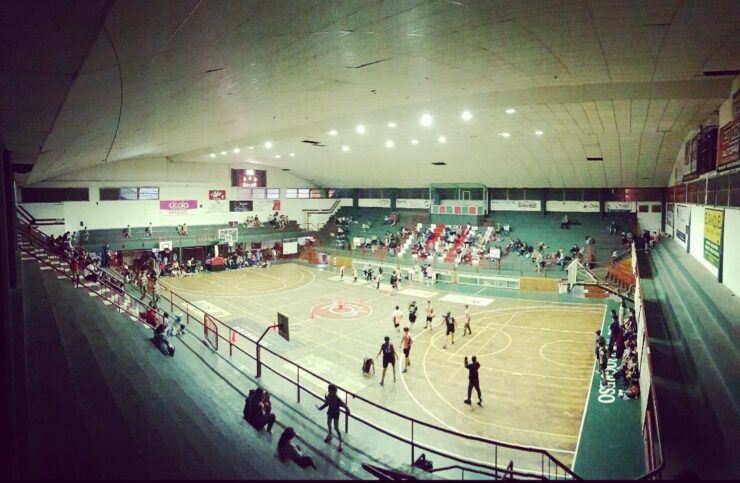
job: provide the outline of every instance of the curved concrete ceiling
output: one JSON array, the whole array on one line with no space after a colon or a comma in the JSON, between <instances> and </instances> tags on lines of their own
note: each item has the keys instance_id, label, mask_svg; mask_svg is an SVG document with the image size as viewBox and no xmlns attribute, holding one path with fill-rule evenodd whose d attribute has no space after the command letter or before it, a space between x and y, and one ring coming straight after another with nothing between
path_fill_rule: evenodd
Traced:
<instances>
[{"instance_id":1,"label":"curved concrete ceiling","mask_svg":"<svg viewBox=\"0 0 740 483\"><path fill-rule=\"evenodd\" d=\"M174 0L136 3L114 3L47 136L29 181L37 182L106 162L165 156L173 161L215 163L253 160L290 171L327 187L420 186L439 181L481 182L491 186L665 186L686 132L705 121L729 93L732 76L705 77L703 72L740 69L740 3L734 0L641 2L587 1L275 1ZM32 102L43 94L31 89L17 103ZM431 114L431 126L421 125L422 114ZM60 41L55 50L65 52L69 46ZM603 162L586 161L586 157L603 157ZM430 165L445 160L444 168Z\"/></svg>"}]
</instances>

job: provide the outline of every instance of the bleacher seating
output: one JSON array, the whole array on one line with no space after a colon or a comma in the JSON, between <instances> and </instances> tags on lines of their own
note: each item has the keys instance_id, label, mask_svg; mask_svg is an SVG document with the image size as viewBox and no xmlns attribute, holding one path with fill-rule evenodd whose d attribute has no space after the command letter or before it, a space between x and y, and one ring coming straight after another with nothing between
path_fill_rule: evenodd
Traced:
<instances>
[{"instance_id":1,"label":"bleacher seating","mask_svg":"<svg viewBox=\"0 0 740 483\"><path fill-rule=\"evenodd\" d=\"M131 227L131 239L124 236L124 226L120 229L107 229L89 230L87 241L83 240L83 246L94 251L99 250L102 245L108 243L111 250L121 250L156 247L160 241L172 241L179 246L180 242L183 247L200 246L208 245L218 239L219 229L233 228L227 224L212 224L210 225L187 225L187 236L180 236L177 231L177 225L169 226L153 226L153 232L151 237L146 236L146 227ZM287 238L301 236L304 232L295 220L291 220L284 229L276 229L265 223L263 227L246 227L242 223L234 227L238 229L239 237L238 242L246 242L260 239L268 236L272 237Z\"/></svg>"},{"instance_id":2,"label":"bleacher seating","mask_svg":"<svg viewBox=\"0 0 740 483\"><path fill-rule=\"evenodd\" d=\"M623 250L620 235L610 235L606 228L613 219L617 223L618 232L632 230L632 214L624 213L602 215L598 213L568 213L571 223L568 229L560 229L560 222L564 213L549 213L545 216L537 212L491 212L487 218L480 220L479 225L471 227L478 233L482 232L485 240L489 240L497 223L503 225L507 223L512 227L509 235L500 235L499 240L488 244L504 247L510 238L522 240L535 247L541 242L545 243L546 268L560 270L549 255L561 249L567 254L575 243L584 250L587 257L586 237L590 236L594 240L593 251L593 269L601 278L606 276L612 252ZM356 221L349 226L349 241L355 236L368 237L377 236L381 241L387 231L397 232L403 224L416 234L431 229L433 234L424 244L431 253L444 230L444 224L420 223L416 221L429 214L422 211L401 213L399 223L395 226L383 225L383 219L391 210L383 208L361 208L343 207L337 212L337 216L352 216ZM510 254L501 259L501 274L537 276L531 258ZM441 260L436 257L432 261L443 264L446 268L453 268L457 258L457 250L464 242L464 233L449 250L442 253ZM408 240L401 244L399 263L412 265L416 262L415 252ZM481 259L474 263L459 265L457 269L461 271L493 268L489 259ZM329 223L320 234L320 242L334 246L328 233L336 233L336 225ZM372 253L358 250L354 256L362 258L382 258L387 252L381 248ZM371 226L366 230L362 230L362 224ZM483 248L475 245L476 252Z\"/></svg>"}]
</instances>

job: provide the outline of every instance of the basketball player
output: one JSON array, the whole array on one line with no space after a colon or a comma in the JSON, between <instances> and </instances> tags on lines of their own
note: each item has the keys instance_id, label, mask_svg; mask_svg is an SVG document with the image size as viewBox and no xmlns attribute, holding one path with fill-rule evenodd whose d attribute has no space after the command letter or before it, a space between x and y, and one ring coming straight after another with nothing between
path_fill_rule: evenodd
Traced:
<instances>
[{"instance_id":1,"label":"basketball player","mask_svg":"<svg viewBox=\"0 0 740 483\"><path fill-rule=\"evenodd\" d=\"M358 272L357 267L353 267L353 284L357 282L358 278Z\"/></svg>"},{"instance_id":2,"label":"basketball player","mask_svg":"<svg viewBox=\"0 0 740 483\"><path fill-rule=\"evenodd\" d=\"M415 301L412 301L408 309L409 315L408 314L410 324L409 329L411 330L413 327L417 317L417 312L418 308Z\"/></svg>"},{"instance_id":3,"label":"basketball player","mask_svg":"<svg viewBox=\"0 0 740 483\"><path fill-rule=\"evenodd\" d=\"M392 315L394 327L396 331L400 333L400 323L401 325L403 315L399 308L399 306L396 306L394 311Z\"/></svg>"},{"instance_id":4,"label":"basketball player","mask_svg":"<svg viewBox=\"0 0 740 483\"><path fill-rule=\"evenodd\" d=\"M387 367L390 364L392 367L394 382L395 384L396 380L395 364L396 354L395 348L390 342L390 338L386 336L378 354L376 358L383 354L383 370L380 385L383 386Z\"/></svg>"},{"instance_id":5,"label":"basketball player","mask_svg":"<svg viewBox=\"0 0 740 483\"><path fill-rule=\"evenodd\" d=\"M444 322L446 326L446 336L449 341L454 345L454 335L456 324L455 318L450 314L452 313L448 311L444 318ZM443 349L447 349L447 343L444 344Z\"/></svg>"},{"instance_id":6,"label":"basketball player","mask_svg":"<svg viewBox=\"0 0 740 483\"><path fill-rule=\"evenodd\" d=\"M376 290L379 290L380 285L382 277L382 273L378 273L375 278L376 286Z\"/></svg>"},{"instance_id":7,"label":"basketball player","mask_svg":"<svg viewBox=\"0 0 740 483\"><path fill-rule=\"evenodd\" d=\"M345 266L343 265L341 266L340 267L340 281L343 281L344 272L345 270Z\"/></svg>"},{"instance_id":8,"label":"basketball player","mask_svg":"<svg viewBox=\"0 0 740 483\"><path fill-rule=\"evenodd\" d=\"M400 346L403 352L404 356L404 363L402 373L406 373L409 365L410 367L410 361L409 357L410 349L412 342L409 331L409 327L405 327L401 340Z\"/></svg>"},{"instance_id":9,"label":"basketball player","mask_svg":"<svg viewBox=\"0 0 740 483\"><path fill-rule=\"evenodd\" d=\"M465 305L464 318L464 329L463 336L467 335L465 334L469 332L471 336L472 335L472 331L470 325L470 321L471 319L468 305Z\"/></svg>"},{"instance_id":10,"label":"basketball player","mask_svg":"<svg viewBox=\"0 0 740 483\"><path fill-rule=\"evenodd\" d=\"M400 277L400 273L396 273L395 269L391 276L391 282L392 288L391 295L393 295L397 294L399 289L398 285Z\"/></svg>"},{"instance_id":11,"label":"basketball player","mask_svg":"<svg viewBox=\"0 0 740 483\"><path fill-rule=\"evenodd\" d=\"M469 365L467 355L464 359L464 367L469 370L469 382L467 392L467 398L463 403L470 405L471 403L472 388L476 390L478 397L478 405L482 407L482 399L479 381L478 371L481 365L477 361L476 356L472 356L472 361Z\"/></svg>"},{"instance_id":12,"label":"basketball player","mask_svg":"<svg viewBox=\"0 0 740 483\"><path fill-rule=\"evenodd\" d=\"M427 300L426 314L426 318L425 329L427 328L431 329L432 325L432 321L434 317L434 310L431 304L431 300Z\"/></svg>"}]
</instances>

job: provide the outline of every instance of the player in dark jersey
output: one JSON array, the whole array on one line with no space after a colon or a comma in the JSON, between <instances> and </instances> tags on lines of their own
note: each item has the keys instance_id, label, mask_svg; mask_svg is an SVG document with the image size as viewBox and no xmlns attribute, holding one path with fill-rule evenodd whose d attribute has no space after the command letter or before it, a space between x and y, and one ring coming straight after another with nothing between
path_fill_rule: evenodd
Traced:
<instances>
[{"instance_id":1,"label":"player in dark jersey","mask_svg":"<svg viewBox=\"0 0 740 483\"><path fill-rule=\"evenodd\" d=\"M396 374L395 367L396 353L395 348L390 341L390 337L386 336L378 354L376 358L383 354L383 370L380 385L384 385L384 380L386 372L387 366L390 364L392 367L394 384L396 381Z\"/></svg>"},{"instance_id":2,"label":"player in dark jersey","mask_svg":"<svg viewBox=\"0 0 740 483\"><path fill-rule=\"evenodd\" d=\"M471 403L472 388L476 390L478 397L478 405L482 407L482 399L479 381L479 377L478 373L480 365L477 361L476 356L472 356L472 362L468 363L467 355L464 359L464 366L469 372L469 382L467 392L467 398L463 403L470 405Z\"/></svg>"},{"instance_id":3,"label":"player in dark jersey","mask_svg":"<svg viewBox=\"0 0 740 483\"><path fill-rule=\"evenodd\" d=\"M452 313L448 311L444 318L444 322L446 326L446 336L449 341L454 345L454 336L456 324L455 318L450 314ZM446 349L447 347L447 340L443 348Z\"/></svg>"},{"instance_id":4,"label":"player in dark jersey","mask_svg":"<svg viewBox=\"0 0 740 483\"><path fill-rule=\"evenodd\" d=\"M417 317L418 306L416 305L416 301L412 301L408 309L408 314L410 324L409 329L412 330Z\"/></svg>"}]
</instances>

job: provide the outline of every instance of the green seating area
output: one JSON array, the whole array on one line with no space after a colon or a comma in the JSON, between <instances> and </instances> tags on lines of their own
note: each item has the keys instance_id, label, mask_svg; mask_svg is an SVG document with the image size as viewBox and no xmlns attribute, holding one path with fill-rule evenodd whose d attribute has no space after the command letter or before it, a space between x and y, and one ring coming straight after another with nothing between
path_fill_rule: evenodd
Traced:
<instances>
[{"instance_id":1,"label":"green seating area","mask_svg":"<svg viewBox=\"0 0 740 483\"><path fill-rule=\"evenodd\" d=\"M131 227L131 238L127 239L124 235L125 226L120 229L89 230L89 238L81 244L86 248L95 251L107 243L113 251L121 250L148 249L158 247L159 241L172 241L175 246L189 247L209 245L218 239L219 230L231 227L224 224L215 224L211 225L187 225L187 236L180 236L177 232L177 225L169 226L153 226L153 232L151 237L147 237L145 231L147 227ZM266 223L263 227L246 227L241 224L237 227L238 231L238 238L233 241L238 243L299 237L306 234L295 221L291 221L284 229L276 229Z\"/></svg>"},{"instance_id":2,"label":"green seating area","mask_svg":"<svg viewBox=\"0 0 740 483\"><path fill-rule=\"evenodd\" d=\"M534 246L543 241L547 247L546 253L554 252L562 248L567 254L574 243L584 248L587 235L594 239L594 253L595 271L605 277L611 254L614 250L620 251L624 249L619 235L610 235L606 228L612 220L617 224L619 232L633 230L632 213L609 214L591 213L567 213L571 222L568 229L560 229L560 223L564 213L547 213L544 217L538 212L492 212L479 222L479 232L484 233L488 224L507 223L511 226L511 234L495 244L505 247L510 238L520 239ZM420 221L424 229L429 227L429 213L423 210L399 212L399 223L393 227L383 224L384 217L391 212L385 208L364 208L342 207L335 216L352 216L357 223L350 223L347 239L350 245L354 236L370 237L376 234L381 241L387 231L398 231L404 225L414 228ZM545 272L535 272L532 259L512 253L502 258L500 271L501 275L552 276L561 277L560 266L547 266ZM327 250L339 250L339 245L329 233L336 233L336 224L329 223L321 231L318 238ZM380 250L374 254L369 250L350 249L352 257L373 260L386 259L386 250ZM490 261L486 259L479 265L459 265L456 270L463 272L499 271L496 267L492 267ZM409 251L397 258L401 265L412 265L416 262ZM450 270L454 264L435 259L428 260L433 266ZM364 233L361 228L363 223L371 223L371 228Z\"/></svg>"}]
</instances>

